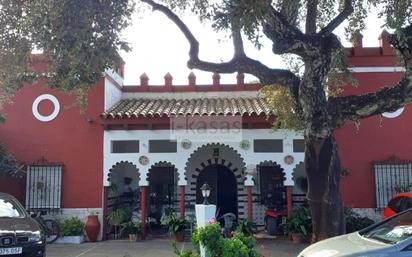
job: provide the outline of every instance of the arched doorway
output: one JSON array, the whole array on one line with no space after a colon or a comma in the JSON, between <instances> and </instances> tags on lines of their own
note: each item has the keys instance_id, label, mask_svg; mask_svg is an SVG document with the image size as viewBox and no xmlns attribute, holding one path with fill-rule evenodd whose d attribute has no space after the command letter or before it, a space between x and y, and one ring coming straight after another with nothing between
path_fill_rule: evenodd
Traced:
<instances>
[{"instance_id":1,"label":"arched doorway","mask_svg":"<svg viewBox=\"0 0 412 257\"><path fill-rule=\"evenodd\" d=\"M120 208L125 209L129 215L139 204L139 181L140 179L138 170L136 166L132 163L126 161L122 161L115 164L110 170L108 177L108 181L110 182L110 186L108 188L108 206L109 210Z\"/></svg>"},{"instance_id":2,"label":"arched doorway","mask_svg":"<svg viewBox=\"0 0 412 257\"><path fill-rule=\"evenodd\" d=\"M236 178L233 172L227 167L221 164L212 164L205 167L200 173L197 180L196 187L196 203L199 204L203 202L203 199L200 188L206 181L211 187L211 194L209 198L209 202L217 206L218 216L221 216L227 213L232 213L238 216L238 206L237 183Z\"/></svg>"},{"instance_id":3,"label":"arched doorway","mask_svg":"<svg viewBox=\"0 0 412 257\"><path fill-rule=\"evenodd\" d=\"M119 212L125 215L125 219L128 220L135 218L140 205L140 194L139 181L140 179L139 172L135 164L127 161L121 161L112 166L108 175L108 180L110 184L105 190L105 204L104 217L112 216L111 213ZM119 225L110 218L106 218L103 224L104 233L103 237L107 239L118 239L121 235Z\"/></svg>"},{"instance_id":4,"label":"arched doorway","mask_svg":"<svg viewBox=\"0 0 412 257\"><path fill-rule=\"evenodd\" d=\"M147 179L149 182L148 200L147 198L148 206L148 212L147 214L150 220L160 227L161 221L162 216L169 211L177 212L177 209L179 201L177 195L177 183L178 177L177 170L173 164L165 161L161 161L152 165L149 171Z\"/></svg>"},{"instance_id":5,"label":"arched doorway","mask_svg":"<svg viewBox=\"0 0 412 257\"><path fill-rule=\"evenodd\" d=\"M211 194L215 189L216 199L217 208L221 207L223 202L231 202L228 207L233 214L242 219L246 218L246 213L247 203L245 197L247 193L244 184L245 178L244 167L246 165L242 157L234 148L224 144L216 143L209 143L197 148L190 156L186 164L186 174L188 181L188 185L186 186L187 212L195 212L195 204L204 202L199 188L204 184L204 178L199 178L200 174L204 172L203 176L209 172L215 173L214 179L215 183L208 182L213 188ZM218 191L222 192L231 189L230 200L224 200L222 195L218 204ZM213 185L219 181L231 181L223 188L219 188L218 184ZM220 208L219 217L226 212L230 212L225 208Z\"/></svg>"},{"instance_id":6,"label":"arched doorway","mask_svg":"<svg viewBox=\"0 0 412 257\"><path fill-rule=\"evenodd\" d=\"M280 165L275 162L270 161L266 161L261 163L257 166L260 196L260 203L266 208L271 210L282 211L286 211L286 187L284 186L285 176L283 169Z\"/></svg>"},{"instance_id":7,"label":"arched doorway","mask_svg":"<svg viewBox=\"0 0 412 257\"><path fill-rule=\"evenodd\" d=\"M307 175L306 177L304 162L301 162L294 168L293 173L293 179L294 183L293 190L293 203L294 207L307 204L307 200L306 196L308 188L308 186Z\"/></svg>"}]
</instances>

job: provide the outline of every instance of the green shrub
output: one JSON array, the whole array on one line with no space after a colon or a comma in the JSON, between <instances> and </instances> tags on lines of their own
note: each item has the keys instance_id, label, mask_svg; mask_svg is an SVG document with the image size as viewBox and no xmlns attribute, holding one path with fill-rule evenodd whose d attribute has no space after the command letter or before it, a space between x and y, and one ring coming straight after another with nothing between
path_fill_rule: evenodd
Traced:
<instances>
[{"instance_id":1,"label":"green shrub","mask_svg":"<svg viewBox=\"0 0 412 257\"><path fill-rule=\"evenodd\" d=\"M295 233L300 234L304 236L308 236L312 231L312 220L311 218L309 209L305 207L300 207L299 209L293 210L291 216L289 217L284 217L282 220L282 226L284 230L285 233Z\"/></svg>"},{"instance_id":2,"label":"green shrub","mask_svg":"<svg viewBox=\"0 0 412 257\"><path fill-rule=\"evenodd\" d=\"M168 226L169 231L170 235L177 234L183 232L188 226L189 225L187 220L179 218L173 213L170 213L170 214L166 216L164 220L162 221L162 225L164 225Z\"/></svg>"},{"instance_id":3,"label":"green shrub","mask_svg":"<svg viewBox=\"0 0 412 257\"><path fill-rule=\"evenodd\" d=\"M362 217L351 209L349 208L345 208L346 229L346 233L351 233L362 229L374 224L373 220L367 217Z\"/></svg>"},{"instance_id":4,"label":"green shrub","mask_svg":"<svg viewBox=\"0 0 412 257\"><path fill-rule=\"evenodd\" d=\"M198 252L194 252L189 250L185 250L179 251L176 246L176 244L173 244L175 254L180 257L196 257L200 256L200 243L204 246L210 257L256 257L260 256L254 248L256 244L256 240L252 237L246 236L240 231L236 231L232 238L224 238L221 233L221 228L219 223L214 222L196 230L192 236L192 240L193 244L197 251Z\"/></svg>"},{"instance_id":5,"label":"green shrub","mask_svg":"<svg viewBox=\"0 0 412 257\"><path fill-rule=\"evenodd\" d=\"M251 235L257 231L257 228L255 223L247 219L239 219L238 223L237 221L236 231L241 232L246 235Z\"/></svg>"},{"instance_id":6,"label":"green shrub","mask_svg":"<svg viewBox=\"0 0 412 257\"><path fill-rule=\"evenodd\" d=\"M124 233L129 235L130 234L141 234L141 223L137 221L130 221L120 224L120 225L121 228L120 233Z\"/></svg>"},{"instance_id":7,"label":"green shrub","mask_svg":"<svg viewBox=\"0 0 412 257\"><path fill-rule=\"evenodd\" d=\"M80 219L76 217L72 217L65 220L60 224L60 236L80 236L84 234L83 229L84 225Z\"/></svg>"},{"instance_id":8,"label":"green shrub","mask_svg":"<svg viewBox=\"0 0 412 257\"><path fill-rule=\"evenodd\" d=\"M126 218L126 211L122 208L117 208L117 209L109 211L108 216L107 214L107 219L110 225L117 226L119 226Z\"/></svg>"}]
</instances>

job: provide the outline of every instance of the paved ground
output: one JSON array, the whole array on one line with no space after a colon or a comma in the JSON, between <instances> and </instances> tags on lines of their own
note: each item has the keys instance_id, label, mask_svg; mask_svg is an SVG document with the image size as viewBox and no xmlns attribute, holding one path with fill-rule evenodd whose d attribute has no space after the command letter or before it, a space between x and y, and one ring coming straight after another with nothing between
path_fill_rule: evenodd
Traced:
<instances>
[{"instance_id":1,"label":"paved ground","mask_svg":"<svg viewBox=\"0 0 412 257\"><path fill-rule=\"evenodd\" d=\"M47 257L175 257L172 251L170 240L166 239L150 239L148 240L139 242L119 241L109 241L97 243L86 243L78 245L69 245L53 244L47 246ZM283 239L274 239L270 240L262 240L258 241L257 248L262 255L266 257L296 257L297 255L306 245L295 245L288 241ZM182 247L190 247L190 243L178 244Z\"/></svg>"}]
</instances>

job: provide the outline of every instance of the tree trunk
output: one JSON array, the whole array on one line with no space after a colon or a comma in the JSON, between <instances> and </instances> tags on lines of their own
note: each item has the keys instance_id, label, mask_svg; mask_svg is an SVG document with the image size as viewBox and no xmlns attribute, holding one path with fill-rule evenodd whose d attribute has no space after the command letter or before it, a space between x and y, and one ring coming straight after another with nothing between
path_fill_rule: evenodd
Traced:
<instances>
[{"instance_id":1,"label":"tree trunk","mask_svg":"<svg viewBox=\"0 0 412 257\"><path fill-rule=\"evenodd\" d=\"M305 155L305 168L308 180L308 190L307 197L312 216L313 232L312 242L314 242L345 233L345 222L342 201L339 186L341 168L337 144L333 136L325 138L318 138L306 136L305 141L306 148Z\"/></svg>"}]
</instances>

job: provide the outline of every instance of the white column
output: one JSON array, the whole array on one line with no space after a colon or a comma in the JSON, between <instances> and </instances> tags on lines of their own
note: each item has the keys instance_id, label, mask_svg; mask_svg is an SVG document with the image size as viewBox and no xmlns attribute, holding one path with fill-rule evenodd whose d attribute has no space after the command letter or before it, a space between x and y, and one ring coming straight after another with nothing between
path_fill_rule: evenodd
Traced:
<instances>
[{"instance_id":1,"label":"white column","mask_svg":"<svg viewBox=\"0 0 412 257\"><path fill-rule=\"evenodd\" d=\"M215 217L216 209L216 205L208 205L198 204L195 206L196 216L197 226L200 228L206 226L210 220L214 219ZM201 257L208 257L205 250L203 246L201 244L200 249L201 253Z\"/></svg>"},{"instance_id":2,"label":"white column","mask_svg":"<svg viewBox=\"0 0 412 257\"><path fill-rule=\"evenodd\" d=\"M256 175L256 164L248 164L247 166L246 164L245 178L244 185L247 186L254 186L254 181L253 179Z\"/></svg>"}]
</instances>

